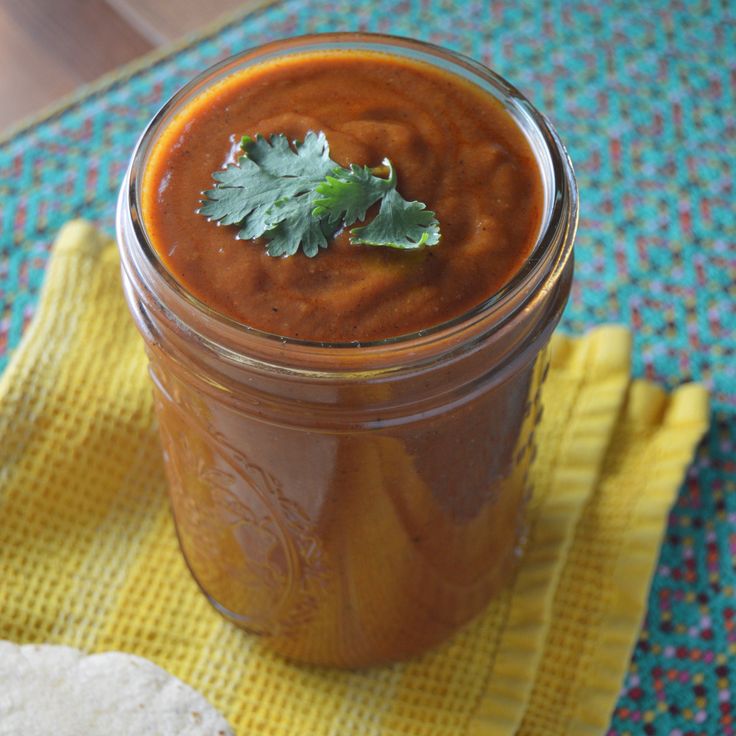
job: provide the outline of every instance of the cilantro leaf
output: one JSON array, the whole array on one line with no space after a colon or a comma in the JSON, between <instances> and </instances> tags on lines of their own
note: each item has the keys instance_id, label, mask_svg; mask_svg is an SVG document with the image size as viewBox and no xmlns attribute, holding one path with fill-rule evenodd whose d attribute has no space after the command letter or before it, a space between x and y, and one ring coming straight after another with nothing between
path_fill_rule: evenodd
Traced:
<instances>
[{"instance_id":1,"label":"cilantro leaf","mask_svg":"<svg viewBox=\"0 0 736 736\"><path fill-rule=\"evenodd\" d=\"M239 158L238 165L232 165L222 171L215 172L212 177L216 182L215 188L204 192L206 199L198 211L212 220L218 221L222 225L231 225L244 224L248 220L248 234L242 237L256 238L266 230L265 214L277 199L295 194L298 190L299 184L298 180L281 181L264 171L246 156Z\"/></svg>"},{"instance_id":2,"label":"cilantro leaf","mask_svg":"<svg viewBox=\"0 0 736 736\"><path fill-rule=\"evenodd\" d=\"M348 169L338 168L315 188L319 196L313 214L318 217L328 215L331 221L337 221L342 218L345 226L349 226L358 220L364 220L368 208L396 186L396 175L389 159L384 159L383 165L388 167L389 173L386 179L375 176L368 167L351 164Z\"/></svg>"},{"instance_id":3,"label":"cilantro leaf","mask_svg":"<svg viewBox=\"0 0 736 736\"><path fill-rule=\"evenodd\" d=\"M240 225L238 239L254 239L270 232L285 218L280 217L278 203L287 201L299 195L307 195L338 165L329 158L329 148L324 134L308 132L303 143L292 148L284 135L274 135L268 139L257 135L255 139L244 136L241 143L246 155L240 157L238 163L212 175L216 183L215 188L204 192L205 198L198 212L223 225ZM295 242L289 254L298 250L299 241Z\"/></svg>"},{"instance_id":4,"label":"cilantro leaf","mask_svg":"<svg viewBox=\"0 0 736 736\"><path fill-rule=\"evenodd\" d=\"M417 249L426 246L436 245L440 239L439 224L433 212L429 211L423 203L416 201L406 201L396 189L392 189L383 197L378 214L370 224L351 229L351 243L356 244L378 245L400 249Z\"/></svg>"},{"instance_id":5,"label":"cilantro leaf","mask_svg":"<svg viewBox=\"0 0 736 736\"><path fill-rule=\"evenodd\" d=\"M329 148L324 132L316 133L309 131L302 142L296 141L293 148L283 134L271 136L267 139L259 135L254 139L246 139L244 150L248 158L266 172L277 178L299 178L305 186L309 183L319 182L337 168L337 164L329 158Z\"/></svg>"},{"instance_id":6,"label":"cilantro leaf","mask_svg":"<svg viewBox=\"0 0 736 736\"><path fill-rule=\"evenodd\" d=\"M339 225L330 222L325 218L316 218L312 215L316 195L314 191L293 198L278 200L269 212L269 241L265 252L272 256L290 256L298 251L300 244L305 255L313 258L319 252L319 248L326 248L337 230Z\"/></svg>"},{"instance_id":7,"label":"cilantro leaf","mask_svg":"<svg viewBox=\"0 0 736 736\"><path fill-rule=\"evenodd\" d=\"M352 164L347 168L339 167L330 157L328 143L324 134L309 131L302 142L290 143L283 134L262 137L243 136L240 143L244 153L236 164L214 173L215 187L205 192L199 213L222 225L238 225L238 239L253 239L264 236L267 241L266 252L272 256L292 256L301 248L305 255L313 257L327 245L341 227L349 227L359 220L364 220L368 209L380 200L379 214L366 226L354 228L351 232L351 243L385 246L402 249L413 249L437 244L440 238L439 225L433 213L420 202L407 202L396 190L397 178L391 162L384 158L383 165L388 171L386 178L375 175L369 167Z\"/></svg>"}]
</instances>

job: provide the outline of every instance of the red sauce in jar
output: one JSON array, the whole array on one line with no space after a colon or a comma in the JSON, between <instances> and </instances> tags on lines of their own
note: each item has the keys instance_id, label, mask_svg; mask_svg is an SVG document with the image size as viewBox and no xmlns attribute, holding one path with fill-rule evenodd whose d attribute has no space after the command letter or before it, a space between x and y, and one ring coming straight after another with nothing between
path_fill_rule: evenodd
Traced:
<instances>
[{"instance_id":1,"label":"red sauce in jar","mask_svg":"<svg viewBox=\"0 0 736 736\"><path fill-rule=\"evenodd\" d=\"M123 193L119 228L126 294L148 349L172 505L181 547L195 578L217 609L240 626L260 634L273 649L298 660L351 667L406 658L441 641L479 612L508 579L519 551L547 341L568 296L572 271L571 250L577 212L574 183L561 146L544 141L563 178L553 183L560 202L540 248L539 268L522 276L500 301L427 336L415 333L462 316L499 292L525 266L539 236L545 203L542 176L530 142L501 102L480 86L437 65L391 53L337 49L294 52L300 38L266 47L255 56L286 50L280 57L242 66L221 80L192 83L200 92L179 102L170 120L149 129L139 201L148 245L133 225ZM300 141L308 131L324 131L336 163L375 166L388 156L396 168L401 196L426 203L441 223L441 243L412 252L351 244L344 232L316 256L269 257L262 242L236 241L237 226L218 227L197 212L203 191L212 187L212 173L233 161L242 135L283 133ZM148 256L149 243L174 281L208 307L244 325L288 338L355 345L306 345L261 335L216 318L176 290ZM431 58L417 43L380 39L370 43L388 49L411 45L416 56ZM461 66L451 54L432 52L451 68ZM370 347L362 343L405 335Z\"/></svg>"},{"instance_id":2,"label":"red sauce in jar","mask_svg":"<svg viewBox=\"0 0 736 736\"><path fill-rule=\"evenodd\" d=\"M370 341L411 333L457 317L495 294L519 269L537 240L543 206L543 189L537 161L523 132L498 101L475 84L428 64L378 52L332 51L296 55L257 65L225 78L189 103L159 137L146 167L142 197L143 219L153 245L167 268L186 289L211 307L249 326L287 337L330 342ZM267 256L263 243L236 240L237 226L218 227L196 212L203 192L213 186L212 173L232 161L242 135L282 133L301 141L308 131L324 131L337 164L379 165L385 156L395 164L401 196L423 202L437 214L443 236L440 245L411 252L349 243L347 231L338 234L329 248L310 259L300 253L287 259Z\"/></svg>"}]
</instances>

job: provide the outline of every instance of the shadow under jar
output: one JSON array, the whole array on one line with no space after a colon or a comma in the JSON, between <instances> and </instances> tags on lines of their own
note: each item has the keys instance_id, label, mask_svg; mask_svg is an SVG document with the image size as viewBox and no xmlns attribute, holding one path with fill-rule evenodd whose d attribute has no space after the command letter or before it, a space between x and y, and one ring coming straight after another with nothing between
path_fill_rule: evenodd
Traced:
<instances>
[{"instance_id":1,"label":"shadow under jar","mask_svg":"<svg viewBox=\"0 0 736 736\"><path fill-rule=\"evenodd\" d=\"M523 96L491 71L460 55L415 41L367 34L332 34L280 41L229 59L190 82L158 112L138 143L120 193L117 226L125 295L147 349L174 518L180 544L191 572L214 607L238 626L261 635L264 643L285 656L305 662L352 667L405 659L437 644L478 613L509 578L523 547L525 505L531 492L529 475L534 453L534 429L541 412L540 389L546 368L545 347L568 298L573 269L572 246L577 220L577 192L570 162L556 132ZM154 249L141 214L141 181L155 141L189 101L223 78L269 59L314 51L342 49L377 51L433 65L469 81L500 102L525 135L538 164L544 191L543 213L536 243L521 267L499 291L462 314L414 333L360 343L308 341L269 333L240 323L201 302L175 278Z\"/></svg>"}]
</instances>

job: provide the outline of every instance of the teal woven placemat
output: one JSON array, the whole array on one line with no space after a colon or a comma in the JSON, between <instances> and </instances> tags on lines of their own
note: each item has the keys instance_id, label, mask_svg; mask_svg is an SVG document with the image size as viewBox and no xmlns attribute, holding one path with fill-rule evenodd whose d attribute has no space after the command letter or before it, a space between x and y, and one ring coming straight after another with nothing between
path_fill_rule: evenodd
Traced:
<instances>
[{"instance_id":1,"label":"teal woven placemat","mask_svg":"<svg viewBox=\"0 0 736 736\"><path fill-rule=\"evenodd\" d=\"M158 106L196 72L224 56L274 38L319 31L360 29L413 36L455 49L483 61L513 81L553 120L568 146L577 170L582 199L575 288L563 321L570 330L579 330L607 320L631 324L635 335L635 372L672 386L690 378L704 382L714 394L713 424L674 508L651 593L647 617L612 722L610 734L733 735L736 700L736 510L736 220L734 213L733 163L736 159L736 7L727 2L497 2L350 0L315 5L289 0L263 9L103 87L0 145L0 370L33 313L51 241L63 221L82 215L112 232L116 191L135 139Z\"/></svg>"}]
</instances>

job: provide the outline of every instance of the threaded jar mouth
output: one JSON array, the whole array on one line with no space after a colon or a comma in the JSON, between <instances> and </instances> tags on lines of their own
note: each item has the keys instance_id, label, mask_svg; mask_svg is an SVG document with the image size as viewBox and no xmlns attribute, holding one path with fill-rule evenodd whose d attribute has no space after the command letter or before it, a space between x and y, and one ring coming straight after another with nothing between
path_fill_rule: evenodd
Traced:
<instances>
[{"instance_id":1,"label":"threaded jar mouth","mask_svg":"<svg viewBox=\"0 0 736 736\"><path fill-rule=\"evenodd\" d=\"M385 35L362 33L332 33L310 35L270 43L223 60L188 82L155 115L137 142L118 202L118 235L124 272L133 277L135 271L145 283L155 283L157 295L169 319L195 335L198 342L232 361L299 371L303 362L308 373L329 369L338 351L340 364L339 374L360 373L360 367L386 369L418 351L424 355L452 352L467 342L481 340L504 326L559 277L571 256L578 215L578 195L571 161L554 127L518 90L496 73L468 57L425 42ZM215 310L189 292L164 265L153 246L143 222L140 197L143 173L156 138L185 105L209 86L241 70L278 57L328 50L356 50L381 52L428 63L466 79L498 99L524 133L537 160L544 187L544 212L537 240L526 262L499 291L458 316L415 332L373 341L325 342L283 336L246 325Z\"/></svg>"}]
</instances>

